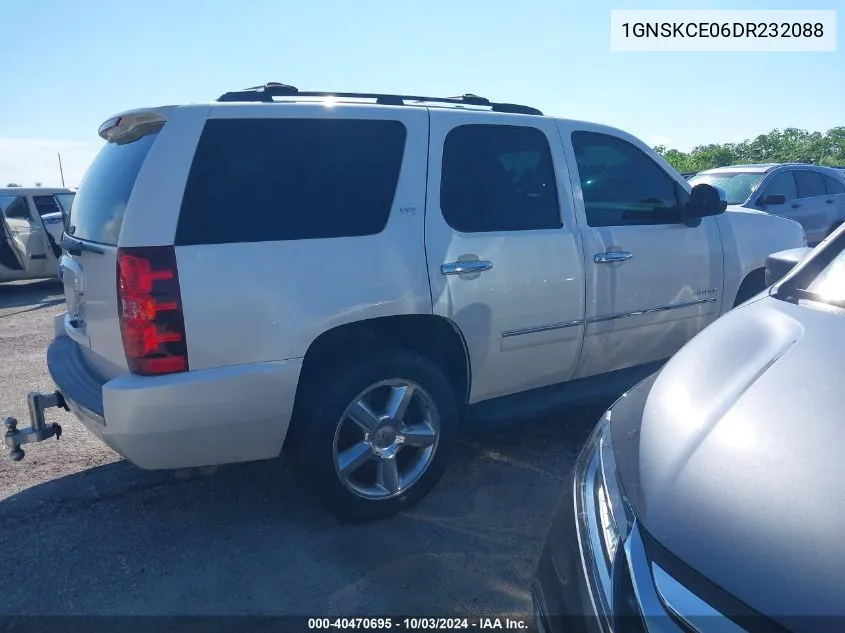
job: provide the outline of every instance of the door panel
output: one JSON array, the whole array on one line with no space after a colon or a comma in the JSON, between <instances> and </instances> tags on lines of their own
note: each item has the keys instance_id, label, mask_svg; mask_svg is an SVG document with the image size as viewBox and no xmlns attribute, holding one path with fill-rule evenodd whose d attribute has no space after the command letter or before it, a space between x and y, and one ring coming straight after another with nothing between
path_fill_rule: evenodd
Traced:
<instances>
[{"instance_id":1,"label":"door panel","mask_svg":"<svg viewBox=\"0 0 845 633\"><path fill-rule=\"evenodd\" d=\"M826 237L832 224L836 219L837 213L833 206L826 203L828 198L822 174L816 171L804 169L797 169L794 173L797 189L798 199L788 203L784 206L792 208L792 215L788 212L783 214L801 223L805 230L809 244L815 245Z\"/></svg>"},{"instance_id":2,"label":"door panel","mask_svg":"<svg viewBox=\"0 0 845 633\"><path fill-rule=\"evenodd\" d=\"M571 173L575 204L584 244L584 265L587 277L586 334L576 379L666 359L719 316L722 306L723 258L721 239L715 218L705 218L695 227L680 222L680 205L687 199L687 184L667 171L650 149L635 138L607 128L559 124L571 165L578 165Z\"/></svg>"},{"instance_id":3,"label":"door panel","mask_svg":"<svg viewBox=\"0 0 845 633\"><path fill-rule=\"evenodd\" d=\"M825 204L831 207L831 211L833 222L833 227L837 226L845 220L845 179L841 178L836 175L825 174L824 178L827 194L825 198Z\"/></svg>"},{"instance_id":4,"label":"door panel","mask_svg":"<svg viewBox=\"0 0 845 633\"><path fill-rule=\"evenodd\" d=\"M571 195L559 136L551 120L524 116L484 114L485 125L477 125L479 117L466 112L430 110L430 147L425 239L434 312L452 321L460 329L469 348L472 376L470 403L568 380L576 369L583 337L584 295L580 240L572 212Z\"/></svg>"},{"instance_id":5,"label":"door panel","mask_svg":"<svg viewBox=\"0 0 845 633\"><path fill-rule=\"evenodd\" d=\"M720 314L722 295L722 253L719 232L714 218L705 218L700 226L692 228L682 225L636 226L589 228L584 231L587 278L587 328L583 353L577 377L584 377L668 358ZM620 251L633 255L625 262L595 263L595 255Z\"/></svg>"}]
</instances>

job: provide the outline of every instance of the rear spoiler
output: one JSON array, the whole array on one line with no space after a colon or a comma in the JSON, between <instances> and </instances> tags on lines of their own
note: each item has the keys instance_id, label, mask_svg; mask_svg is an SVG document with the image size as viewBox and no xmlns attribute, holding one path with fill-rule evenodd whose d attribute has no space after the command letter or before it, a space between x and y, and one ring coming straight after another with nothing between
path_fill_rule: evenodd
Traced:
<instances>
[{"instance_id":1,"label":"rear spoiler","mask_svg":"<svg viewBox=\"0 0 845 633\"><path fill-rule=\"evenodd\" d=\"M102 124L98 131L99 136L108 142L119 144L130 143L144 136L158 131L167 122L166 113L172 107L158 108L133 110L122 113L111 118Z\"/></svg>"}]
</instances>

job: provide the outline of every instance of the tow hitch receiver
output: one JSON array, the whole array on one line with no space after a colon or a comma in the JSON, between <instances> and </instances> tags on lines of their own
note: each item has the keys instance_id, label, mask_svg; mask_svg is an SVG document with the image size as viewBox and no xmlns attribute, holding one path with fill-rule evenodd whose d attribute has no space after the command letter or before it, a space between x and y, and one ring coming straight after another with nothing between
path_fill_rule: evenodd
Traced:
<instances>
[{"instance_id":1,"label":"tow hitch receiver","mask_svg":"<svg viewBox=\"0 0 845 633\"><path fill-rule=\"evenodd\" d=\"M43 441L54 436L59 439L62 432L61 426L56 423L47 424L44 418L44 410L50 408L61 408L69 410L61 394L57 391L50 394L44 394L36 392L30 392L27 397L31 428L18 429L18 420L13 417L5 417L4 422L5 430L4 443L10 450L9 457L14 461L21 461L26 454L21 447L23 444Z\"/></svg>"}]
</instances>

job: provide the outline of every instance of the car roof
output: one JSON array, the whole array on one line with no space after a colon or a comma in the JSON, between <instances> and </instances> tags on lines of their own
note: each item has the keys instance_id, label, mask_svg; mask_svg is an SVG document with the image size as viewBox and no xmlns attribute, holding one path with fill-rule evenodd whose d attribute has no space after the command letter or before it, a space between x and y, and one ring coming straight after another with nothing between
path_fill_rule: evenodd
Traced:
<instances>
[{"instance_id":1,"label":"car roof","mask_svg":"<svg viewBox=\"0 0 845 633\"><path fill-rule=\"evenodd\" d=\"M59 193L74 193L76 192L68 188L54 187L0 187L0 195L45 195Z\"/></svg>"},{"instance_id":2,"label":"car roof","mask_svg":"<svg viewBox=\"0 0 845 633\"><path fill-rule=\"evenodd\" d=\"M726 166L714 168L700 172L696 175L727 173L767 173L775 168L784 167L797 167L814 170L826 173L834 173L844 171L840 168L804 163L761 163L759 164L742 164Z\"/></svg>"},{"instance_id":3,"label":"car roof","mask_svg":"<svg viewBox=\"0 0 845 633\"><path fill-rule=\"evenodd\" d=\"M778 163L762 163L760 164L740 164L714 168L700 172L696 175L718 173L741 172L764 173L782 165Z\"/></svg>"}]
</instances>

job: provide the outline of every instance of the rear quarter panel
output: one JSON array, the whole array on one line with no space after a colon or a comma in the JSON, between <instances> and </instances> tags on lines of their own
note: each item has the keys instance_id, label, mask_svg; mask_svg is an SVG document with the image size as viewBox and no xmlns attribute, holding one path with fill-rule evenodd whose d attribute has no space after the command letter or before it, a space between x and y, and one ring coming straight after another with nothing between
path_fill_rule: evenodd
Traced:
<instances>
[{"instance_id":1,"label":"rear quarter panel","mask_svg":"<svg viewBox=\"0 0 845 633\"><path fill-rule=\"evenodd\" d=\"M422 108L394 108L344 105L332 108L317 104L253 105L214 105L209 116L223 118L277 117L322 118L392 119L402 121L407 131L402 166L387 225L381 233L369 236L176 247L191 369L201 369L245 363L301 358L318 335L339 325L370 318L402 314L432 314L424 245L425 180L428 142L428 112ZM233 208L231 222L257 221ZM167 220L175 232L175 217Z\"/></svg>"}]
</instances>

